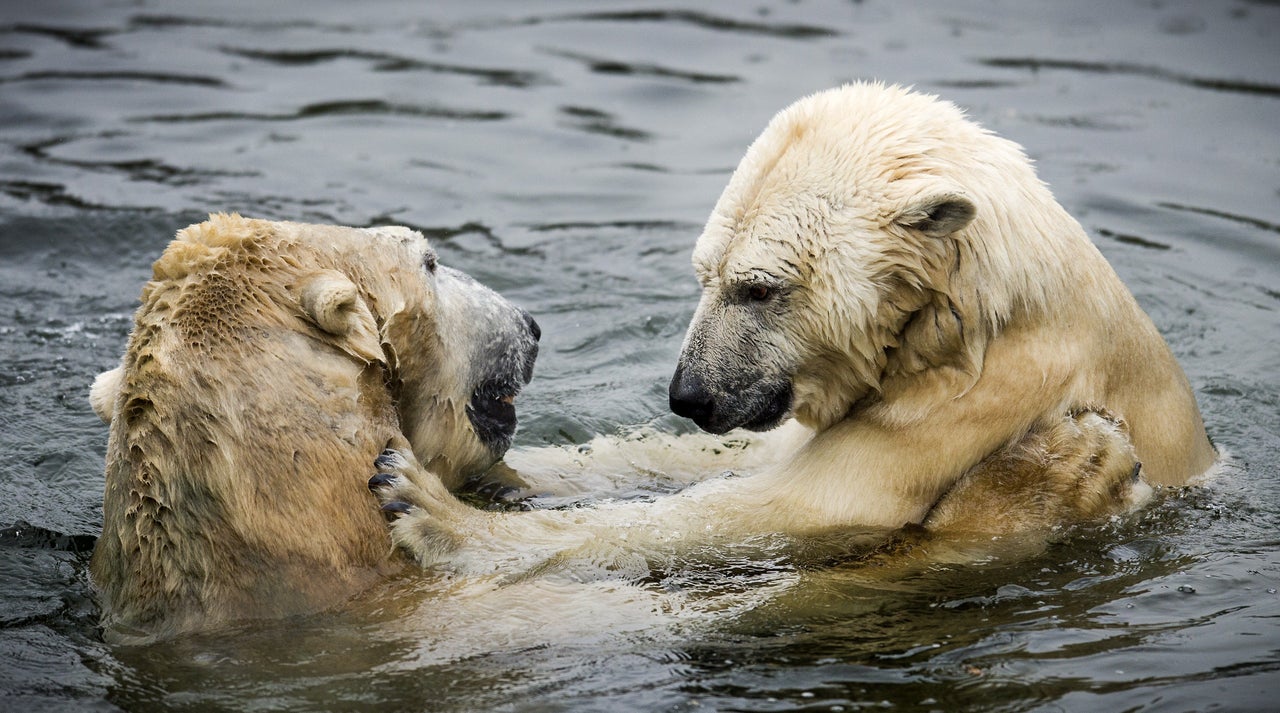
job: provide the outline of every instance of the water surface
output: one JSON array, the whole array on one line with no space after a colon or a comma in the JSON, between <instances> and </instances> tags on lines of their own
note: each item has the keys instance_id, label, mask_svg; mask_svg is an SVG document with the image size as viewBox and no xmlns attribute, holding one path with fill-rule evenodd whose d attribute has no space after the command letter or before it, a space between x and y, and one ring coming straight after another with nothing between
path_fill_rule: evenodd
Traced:
<instances>
[{"instance_id":1,"label":"water surface","mask_svg":"<svg viewBox=\"0 0 1280 713\"><path fill-rule=\"evenodd\" d=\"M1280 7L1269 1L724 2L316 2L49 0L0 6L0 527L0 708L16 710L859 710L1265 710L1280 693L1280 117ZM987 126L1025 145L1063 204L1083 222L1185 364L1215 441L1236 459L1210 486L1166 492L1134 518L1062 533L1046 551L1028 558L928 567L890 579L843 567L812 570L786 563L653 575L589 576L572 597L549 583L449 598L451 582L438 576L391 583L342 611L270 627L143 648L111 648L100 641L86 577L87 554L100 528L104 429L85 401L91 378L118 360L148 267L174 232L211 210L359 225L399 222L427 232L446 263L470 272L530 309L545 328L537 379L522 397L521 447L572 443L645 425L669 432L687 428L666 414L665 389L697 292L687 260L696 234L742 152L775 111L805 93L863 77L913 85L956 101ZM623 495L655 489L645 474L614 484Z\"/></svg>"}]
</instances>

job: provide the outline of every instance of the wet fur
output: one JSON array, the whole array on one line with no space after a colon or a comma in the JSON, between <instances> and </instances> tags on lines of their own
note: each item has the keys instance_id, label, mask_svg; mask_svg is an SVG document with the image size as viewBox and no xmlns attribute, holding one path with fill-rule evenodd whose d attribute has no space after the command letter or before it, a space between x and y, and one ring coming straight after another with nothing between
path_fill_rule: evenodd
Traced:
<instances>
[{"instance_id":1,"label":"wet fur","mask_svg":"<svg viewBox=\"0 0 1280 713\"><path fill-rule=\"evenodd\" d=\"M448 323L468 321L441 307L432 251L422 236L402 228L359 229L260 221L220 215L181 231L153 267L121 366L98 377L90 396L95 409L111 426L107 455L103 532L93 554L90 570L101 600L105 633L113 641L147 641L249 619L305 613L333 605L404 565L386 545L384 518L367 492L368 464L389 443L412 448L432 467L431 482L453 481L492 462L505 448L479 442L464 413L477 366L471 361L491 345L506 345L506 333L465 331ZM479 287L469 287L499 320L524 325L516 309ZM469 304L471 324L490 323Z\"/></svg>"},{"instance_id":2,"label":"wet fur","mask_svg":"<svg viewBox=\"0 0 1280 713\"><path fill-rule=\"evenodd\" d=\"M934 528L982 532L1046 528L1123 509L1139 498L1131 477L1138 459L1151 483L1179 485L1206 471L1215 460L1188 382L1156 329L1082 230L1038 180L1019 146L986 132L949 103L896 87L861 83L807 97L779 114L750 148L717 204L694 251L694 268L704 290L685 343L671 393L711 393L700 423L716 433L738 425L767 427L765 406L790 389L791 414L813 434L769 468L748 477L714 479L649 503L606 503L592 508L507 514L480 513L462 507L441 488L418 489L411 454L402 453L382 497L414 506L393 526L393 538L423 562L460 569L524 568L600 546L654 552L770 533L806 534L837 528L891 529L932 518Z\"/></svg>"}]
</instances>

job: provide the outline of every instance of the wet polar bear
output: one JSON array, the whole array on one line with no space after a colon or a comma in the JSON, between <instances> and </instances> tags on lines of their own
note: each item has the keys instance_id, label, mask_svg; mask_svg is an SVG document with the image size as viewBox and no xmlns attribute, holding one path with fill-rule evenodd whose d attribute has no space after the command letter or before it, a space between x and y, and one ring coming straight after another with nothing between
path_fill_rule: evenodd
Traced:
<instances>
[{"instance_id":1,"label":"wet polar bear","mask_svg":"<svg viewBox=\"0 0 1280 713\"><path fill-rule=\"evenodd\" d=\"M366 489L368 463L390 443L411 448L432 471L431 482L456 486L467 473L488 466L507 449L516 425L511 399L530 378L539 330L529 315L459 272L441 266L422 235L401 227L362 229L254 220L220 214L180 232L153 267L121 365L97 378L91 393L92 406L111 426L107 452L103 531L92 556L91 575L100 594L105 634L109 640L138 642L217 627L234 621L311 612L340 602L405 564L386 544L384 518Z\"/></svg>"},{"instance_id":2,"label":"wet polar bear","mask_svg":"<svg viewBox=\"0 0 1280 713\"><path fill-rule=\"evenodd\" d=\"M1125 506L1137 460L1151 483L1181 484L1209 469L1215 458L1187 380L1157 330L1083 231L1039 181L1020 147L977 126L952 104L901 88L858 83L806 97L777 115L748 151L723 192L694 250L693 265L703 289L670 389L672 407L715 434L737 427L764 430L794 416L795 447L756 474L710 480L651 502L607 503L588 508L499 514L468 509L420 471L407 451L385 453L371 485L401 517L392 525L393 539L425 563L482 571L505 565L513 571L577 555L599 557L603 548L656 553L776 533L801 535L845 528L893 528L915 522L937 529L996 533L1087 517Z\"/></svg>"}]
</instances>

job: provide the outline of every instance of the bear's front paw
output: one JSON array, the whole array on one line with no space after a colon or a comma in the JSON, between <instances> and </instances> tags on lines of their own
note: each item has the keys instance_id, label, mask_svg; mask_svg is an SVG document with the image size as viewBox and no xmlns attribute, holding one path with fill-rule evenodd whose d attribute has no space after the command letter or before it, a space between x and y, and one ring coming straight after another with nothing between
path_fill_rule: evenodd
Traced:
<instances>
[{"instance_id":1,"label":"bear's front paw","mask_svg":"<svg viewBox=\"0 0 1280 713\"><path fill-rule=\"evenodd\" d=\"M454 510L462 506L445 491L442 484L428 473L419 471L412 456L393 449L387 449L374 462L377 472L368 482L368 487L381 501L381 511L389 518L393 543L403 548L423 566L439 563L446 554L455 550L460 541L454 521ZM420 480L429 484L424 489L414 481Z\"/></svg>"},{"instance_id":2,"label":"bear's front paw","mask_svg":"<svg viewBox=\"0 0 1280 713\"><path fill-rule=\"evenodd\" d=\"M381 471L403 471L412 468L411 460L396 449L386 448L375 460L373 465Z\"/></svg>"},{"instance_id":3,"label":"bear's front paw","mask_svg":"<svg viewBox=\"0 0 1280 713\"><path fill-rule=\"evenodd\" d=\"M413 485L405 473L413 468L411 461L396 450L386 449L373 462L378 473L368 480L368 488L380 499L382 511L393 519L413 512L415 506L413 500Z\"/></svg>"}]
</instances>

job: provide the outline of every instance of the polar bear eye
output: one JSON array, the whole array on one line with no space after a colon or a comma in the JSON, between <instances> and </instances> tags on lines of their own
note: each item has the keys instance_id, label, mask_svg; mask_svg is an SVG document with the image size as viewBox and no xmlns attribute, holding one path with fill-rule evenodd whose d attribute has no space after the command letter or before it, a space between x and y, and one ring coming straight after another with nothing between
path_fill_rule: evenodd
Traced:
<instances>
[{"instance_id":1,"label":"polar bear eye","mask_svg":"<svg viewBox=\"0 0 1280 713\"><path fill-rule=\"evenodd\" d=\"M749 298L754 301L765 301L773 294L773 290L769 286L757 284L748 287L746 293Z\"/></svg>"}]
</instances>

